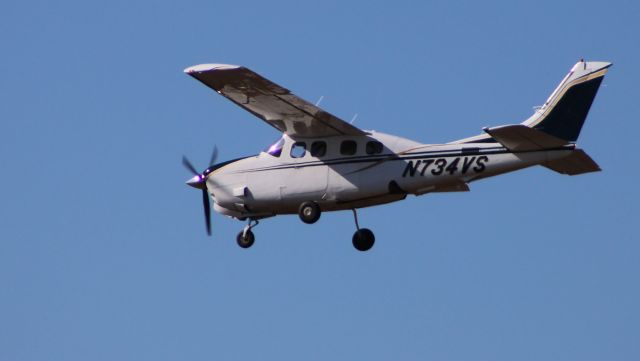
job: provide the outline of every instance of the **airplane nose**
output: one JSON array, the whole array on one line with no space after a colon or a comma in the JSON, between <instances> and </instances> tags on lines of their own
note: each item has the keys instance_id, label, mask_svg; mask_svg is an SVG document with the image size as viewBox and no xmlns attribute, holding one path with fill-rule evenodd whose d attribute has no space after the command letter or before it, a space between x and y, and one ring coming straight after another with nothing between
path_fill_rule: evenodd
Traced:
<instances>
[{"instance_id":1,"label":"airplane nose","mask_svg":"<svg viewBox=\"0 0 640 361\"><path fill-rule=\"evenodd\" d=\"M192 187L199 189L205 189L206 187L206 180L204 176L202 175L195 175L195 176L187 181L186 184Z\"/></svg>"}]
</instances>

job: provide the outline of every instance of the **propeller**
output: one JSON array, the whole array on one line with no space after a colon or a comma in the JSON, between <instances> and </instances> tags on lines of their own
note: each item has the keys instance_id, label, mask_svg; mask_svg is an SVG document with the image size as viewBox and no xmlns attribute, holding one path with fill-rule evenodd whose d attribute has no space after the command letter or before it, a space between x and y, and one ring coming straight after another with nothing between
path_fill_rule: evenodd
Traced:
<instances>
[{"instance_id":1,"label":"propeller","mask_svg":"<svg viewBox=\"0 0 640 361\"><path fill-rule=\"evenodd\" d=\"M208 166L202 173L198 172L191 162L184 155L182 159L182 163L194 176L186 182L188 185L202 190L202 196L205 218L205 222L207 233L210 237L211 233L211 215L210 196L209 196L206 184L207 177L211 172L217 158L217 148L214 147Z\"/></svg>"}]
</instances>

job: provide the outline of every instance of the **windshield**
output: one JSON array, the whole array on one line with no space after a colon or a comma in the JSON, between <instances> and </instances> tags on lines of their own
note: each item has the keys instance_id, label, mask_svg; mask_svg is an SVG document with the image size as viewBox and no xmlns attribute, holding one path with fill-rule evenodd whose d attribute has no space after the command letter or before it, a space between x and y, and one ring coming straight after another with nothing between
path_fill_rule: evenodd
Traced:
<instances>
[{"instance_id":1,"label":"windshield","mask_svg":"<svg viewBox=\"0 0 640 361\"><path fill-rule=\"evenodd\" d=\"M263 151L275 157L279 157L281 154L284 143L285 142L284 137L282 137L276 142L270 146L266 149Z\"/></svg>"}]
</instances>

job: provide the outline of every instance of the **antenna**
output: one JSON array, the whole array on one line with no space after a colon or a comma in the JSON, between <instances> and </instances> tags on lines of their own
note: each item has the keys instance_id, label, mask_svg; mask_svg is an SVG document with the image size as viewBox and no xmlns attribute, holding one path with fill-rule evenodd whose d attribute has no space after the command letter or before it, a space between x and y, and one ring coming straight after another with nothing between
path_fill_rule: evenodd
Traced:
<instances>
[{"instance_id":1,"label":"antenna","mask_svg":"<svg viewBox=\"0 0 640 361\"><path fill-rule=\"evenodd\" d=\"M357 117L358 117L358 113L356 113L353 117L350 122L350 124L353 124Z\"/></svg>"},{"instance_id":2,"label":"antenna","mask_svg":"<svg viewBox=\"0 0 640 361\"><path fill-rule=\"evenodd\" d=\"M320 97L316 103L315 104L316 107L320 105L318 104L320 104L324 97L325 96L320 96Z\"/></svg>"}]
</instances>

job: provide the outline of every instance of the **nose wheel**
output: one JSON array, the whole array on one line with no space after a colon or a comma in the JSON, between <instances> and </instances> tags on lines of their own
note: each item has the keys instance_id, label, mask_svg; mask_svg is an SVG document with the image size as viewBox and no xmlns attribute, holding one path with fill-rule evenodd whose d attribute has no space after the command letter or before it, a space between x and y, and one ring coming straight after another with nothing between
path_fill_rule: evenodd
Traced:
<instances>
[{"instance_id":1,"label":"nose wheel","mask_svg":"<svg viewBox=\"0 0 640 361\"><path fill-rule=\"evenodd\" d=\"M360 228L358 222L357 214L356 209L352 209L357 230L352 237L352 241L353 245L357 250L362 252L367 251L372 248L375 242L375 238L374 233L370 230L366 228Z\"/></svg>"},{"instance_id":2,"label":"nose wheel","mask_svg":"<svg viewBox=\"0 0 640 361\"><path fill-rule=\"evenodd\" d=\"M240 247L245 249L250 247L254 244L255 240L255 236L251 229L260 223L256 220L250 219L248 224L244 228L243 230L239 232L236 238L237 243Z\"/></svg>"}]
</instances>

